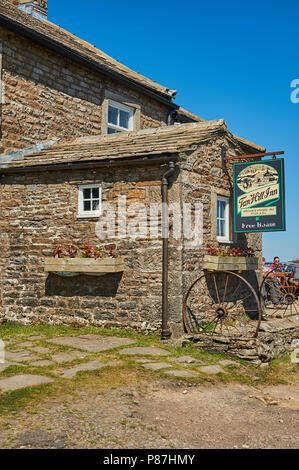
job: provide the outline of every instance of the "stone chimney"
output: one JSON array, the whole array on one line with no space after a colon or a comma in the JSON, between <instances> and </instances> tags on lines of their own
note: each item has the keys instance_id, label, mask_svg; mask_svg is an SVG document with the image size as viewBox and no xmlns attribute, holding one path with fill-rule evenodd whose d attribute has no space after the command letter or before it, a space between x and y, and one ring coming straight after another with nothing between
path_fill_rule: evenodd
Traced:
<instances>
[{"instance_id":1,"label":"stone chimney","mask_svg":"<svg viewBox=\"0 0 299 470\"><path fill-rule=\"evenodd\" d=\"M49 0L7 0L11 3L16 6L22 11L28 14L37 19L42 21L47 18L47 1Z\"/></svg>"}]
</instances>

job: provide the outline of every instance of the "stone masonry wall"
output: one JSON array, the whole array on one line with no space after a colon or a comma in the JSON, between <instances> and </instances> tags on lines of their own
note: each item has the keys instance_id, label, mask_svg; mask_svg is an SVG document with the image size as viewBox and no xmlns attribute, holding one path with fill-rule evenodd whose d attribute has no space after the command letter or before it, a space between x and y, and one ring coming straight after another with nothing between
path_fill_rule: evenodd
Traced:
<instances>
[{"instance_id":1,"label":"stone masonry wall","mask_svg":"<svg viewBox=\"0 0 299 470\"><path fill-rule=\"evenodd\" d=\"M294 342L299 339L299 320L298 316L289 316L283 319L273 319L266 322L262 322L259 329L257 337L253 337L254 328L248 335L243 335L238 338L203 334L195 335L192 339L197 347L218 353L224 353L233 357L237 357L244 360L249 361L253 364L258 365L262 363L267 363L271 360L282 356L292 351Z\"/></svg>"},{"instance_id":2,"label":"stone masonry wall","mask_svg":"<svg viewBox=\"0 0 299 470\"><path fill-rule=\"evenodd\" d=\"M119 195L126 195L129 209L136 210L135 203L145 203L148 208L150 203L161 203L161 178L167 166L148 168L82 170L6 176L1 179L0 268L0 318L24 322L80 322L101 325L106 324L155 331L161 329L162 275L162 247L161 238L149 239L107 239L104 243L115 243L118 254L125 257L125 272L121 275L108 275L98 278L82 276L69 279L43 273L43 257L51 255L54 244L80 244L86 241L92 244L100 243L95 234L96 219L77 219L78 184L101 183L103 190L103 202L116 203ZM188 249L183 238L175 239L171 228L169 243L169 321L172 332L177 336L183 332L182 310L184 297L190 284L201 272L201 263L207 242L216 239L214 206L212 194L215 189L229 192L229 183L221 167L221 148L224 143L223 135L214 140L194 147L189 151L180 154L181 162L176 165L176 174L170 179L169 192L169 203L204 202L204 243L199 249ZM260 236L256 235L248 243L254 242L260 256ZM250 281L254 284L257 276L252 272ZM132 221L135 213L130 213L127 221ZM160 216L157 223L159 227L162 220ZM174 221L171 217L170 224L173 228Z\"/></svg>"},{"instance_id":3,"label":"stone masonry wall","mask_svg":"<svg viewBox=\"0 0 299 470\"><path fill-rule=\"evenodd\" d=\"M3 28L0 28L0 41L2 45L2 69L3 95L0 154L28 147L32 144L50 140L52 138L70 138L102 133L102 118L103 100L107 91L116 93L127 101L137 103L140 107L138 127L143 128L158 127L166 123L168 110L166 106L109 79L93 72L69 60Z\"/></svg>"},{"instance_id":4,"label":"stone masonry wall","mask_svg":"<svg viewBox=\"0 0 299 470\"><path fill-rule=\"evenodd\" d=\"M182 287L184 296L193 282L203 274L202 264L203 256L207 254L208 243L213 242L217 245L217 231L216 225L217 215L217 195L229 197L230 201L231 217L232 215L233 201L233 182L232 165L227 164L227 170L224 169L222 163L222 147L226 148L227 153L233 155L242 154L239 147L228 141L220 134L219 137L205 145L200 146L194 151L189 154L182 164L181 176L182 186L182 199L186 202L194 203L200 201L203 205L203 242L201 247L197 249L189 249L184 245L182 249ZM234 234L232 230L232 216L231 218L231 242L228 246L223 243L218 243L221 248L233 248L238 246L253 248L261 266L262 248L262 237L260 233L250 234ZM243 275L257 291L260 280L260 270L254 271L242 272L242 277Z\"/></svg>"},{"instance_id":5,"label":"stone masonry wall","mask_svg":"<svg viewBox=\"0 0 299 470\"><path fill-rule=\"evenodd\" d=\"M154 167L150 169L108 170L50 172L42 174L13 175L2 179L0 198L2 202L1 207L0 245L1 249L0 268L0 319L25 323L73 323L130 327L145 331L158 331L161 327L161 302L162 244L160 239L146 240L104 240L105 244L115 242L117 254L125 257L125 269L123 273L107 275L100 277L81 276L74 278L64 278L45 273L43 269L44 257L51 256L55 244L73 244L78 246L86 241L96 245L101 244L95 233L96 219L77 219L78 184L102 183L103 202L117 203L118 196L123 195L127 196L127 205L131 213L127 221L131 221L134 214L133 203L142 203L161 202L161 176L166 171L165 167ZM176 180L170 190L170 198L176 200L179 194L178 184ZM170 261L172 269L177 269L173 257ZM179 271L176 276L179 280Z\"/></svg>"}]
</instances>

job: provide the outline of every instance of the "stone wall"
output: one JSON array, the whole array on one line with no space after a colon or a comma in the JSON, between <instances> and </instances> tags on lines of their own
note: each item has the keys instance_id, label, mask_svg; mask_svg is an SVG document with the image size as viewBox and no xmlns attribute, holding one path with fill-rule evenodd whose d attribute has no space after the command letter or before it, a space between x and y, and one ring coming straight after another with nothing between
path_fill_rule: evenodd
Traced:
<instances>
[{"instance_id":1,"label":"stone wall","mask_svg":"<svg viewBox=\"0 0 299 470\"><path fill-rule=\"evenodd\" d=\"M92 244L99 244L95 231L96 219L77 219L78 184L102 183L103 201L116 204L120 195L126 196L129 210L135 211L134 203L143 203L148 208L151 203L161 203L161 178L167 166L148 168L80 170L6 176L2 178L0 198L1 206L0 248L1 252L0 265L1 269L0 284L0 318L23 322L86 323L97 325L111 325L136 328L145 331L159 331L161 327L162 279L162 238L146 239L106 239L104 243L115 243L118 254L125 257L125 269L123 274L109 275L99 278L83 276L72 279L63 279L43 272L43 257L52 255L53 245L81 244L86 241ZM211 142L195 146L190 150L180 154L181 162L176 165L175 175L171 178L169 188L169 203L181 204L185 202L204 204L204 234L203 245L196 249L188 249L183 238L175 239L171 228L169 243L169 321L172 332L176 335L183 334L182 307L184 297L190 284L202 272L201 262L208 242L217 238L213 230L213 190L221 188L229 191L229 181L223 176L221 166L221 148L224 142L222 136ZM135 214L131 211L127 221L131 222ZM160 229L161 221L160 215L156 223ZM258 248L261 236L256 235ZM172 228L174 220L170 218Z\"/></svg>"},{"instance_id":2,"label":"stone wall","mask_svg":"<svg viewBox=\"0 0 299 470\"><path fill-rule=\"evenodd\" d=\"M96 219L77 219L78 184L102 183L103 201L117 204L118 196L123 195L127 197L127 206L131 213L128 220L133 217L134 212L133 203L142 203L161 202L161 178L166 168L154 167L150 169L108 170L50 172L43 174L14 175L6 178L1 185L1 213L0 242L2 255L0 259L1 267L0 279L1 291L0 318L25 323L72 323L131 327L144 331L156 331L161 328L162 260L162 246L161 239L145 240L104 240L105 245L111 241L115 244L118 255L125 257L125 269L123 273L107 275L95 278L83 275L76 278L62 278L52 274L44 273L43 262L44 257L51 256L55 244L80 246L85 241L96 245L100 244L95 232ZM171 199L175 199L180 192L175 181L169 194Z\"/></svg>"},{"instance_id":3,"label":"stone wall","mask_svg":"<svg viewBox=\"0 0 299 470\"><path fill-rule=\"evenodd\" d=\"M203 245L196 249L190 249L184 244L182 248L182 291L184 295L195 280L205 273L202 268L203 255L207 254L207 248L209 243L213 242L220 247L225 248L234 248L240 246L244 248L252 247L255 251L255 255L259 260L259 266L261 266L262 248L262 237L260 233L246 234L234 234L232 217L233 211L233 166L229 163L226 170L223 166L222 161L222 149L225 148L227 153L234 155L242 154L240 148L219 135L219 137L208 143L200 146L188 154L184 159L181 166L182 196L182 200L192 203L201 202L203 206ZM230 201L231 222L230 227L231 235L230 233L231 244L217 243L217 230L216 226L217 216L217 195L229 197ZM256 271L252 271L242 272L242 276L258 291L258 287L260 283L260 268Z\"/></svg>"},{"instance_id":4,"label":"stone wall","mask_svg":"<svg viewBox=\"0 0 299 470\"><path fill-rule=\"evenodd\" d=\"M117 93L127 103L137 106L136 119L136 128L159 127L167 122L168 108L150 98L109 79L93 72L61 56L7 30L0 28L0 42L2 46L2 70L3 94L0 154L27 147L33 144L49 140L53 138L70 138L102 133L103 128L102 113L103 105L107 91Z\"/></svg>"},{"instance_id":5,"label":"stone wall","mask_svg":"<svg viewBox=\"0 0 299 470\"><path fill-rule=\"evenodd\" d=\"M255 365L259 365L262 363L266 363L275 358L278 358L292 351L292 343L299 338L299 318L295 316L290 316L284 319L276 319L261 323L257 338L253 338L252 335L244 336L238 338L226 337L219 335L210 336L203 333L195 336L193 340L196 346L202 349L220 353L224 353L234 357L248 361Z\"/></svg>"}]
</instances>

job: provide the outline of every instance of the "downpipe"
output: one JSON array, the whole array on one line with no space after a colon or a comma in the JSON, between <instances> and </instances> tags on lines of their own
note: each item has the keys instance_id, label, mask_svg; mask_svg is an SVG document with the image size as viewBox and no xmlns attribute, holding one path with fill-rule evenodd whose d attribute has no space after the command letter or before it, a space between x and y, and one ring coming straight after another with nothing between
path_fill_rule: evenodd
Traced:
<instances>
[{"instance_id":1,"label":"downpipe","mask_svg":"<svg viewBox=\"0 0 299 470\"><path fill-rule=\"evenodd\" d=\"M168 339L171 335L168 325L168 286L169 282L168 275L168 266L169 258L168 254L169 224L168 199L168 190L169 178L174 174L175 170L175 163L172 161L170 161L168 171L162 176L162 237L163 241L162 270L162 335L162 340Z\"/></svg>"}]
</instances>

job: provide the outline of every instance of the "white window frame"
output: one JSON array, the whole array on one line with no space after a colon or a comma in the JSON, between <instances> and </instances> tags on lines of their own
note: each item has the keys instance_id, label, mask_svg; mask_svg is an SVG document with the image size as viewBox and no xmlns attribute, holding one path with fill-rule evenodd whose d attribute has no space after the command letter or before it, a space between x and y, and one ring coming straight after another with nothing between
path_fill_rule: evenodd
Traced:
<instances>
[{"instance_id":1,"label":"white window frame","mask_svg":"<svg viewBox=\"0 0 299 470\"><path fill-rule=\"evenodd\" d=\"M228 197L217 195L216 217L216 227L217 241L224 243L226 243L230 242L230 198ZM225 203L224 216L224 220L225 224L224 225L225 232L224 236L220 236L217 234L218 228L218 201L223 202Z\"/></svg>"},{"instance_id":2,"label":"white window frame","mask_svg":"<svg viewBox=\"0 0 299 470\"><path fill-rule=\"evenodd\" d=\"M101 184L87 184L85 185L79 185L78 188L78 212L77 217L80 218L95 218L100 217L102 209L102 188ZM99 209L97 210L92 210L88 211L84 210L84 203L83 190L86 189L99 189Z\"/></svg>"},{"instance_id":3,"label":"white window frame","mask_svg":"<svg viewBox=\"0 0 299 470\"><path fill-rule=\"evenodd\" d=\"M126 132L133 131L134 129L134 109L128 106L122 104L118 102L112 100L108 100L107 115L107 135L108 133L108 129L110 128L117 131L118 132ZM109 122L109 106L111 106L119 110L125 111L125 112L129 113L129 124L128 128L125 128L121 126L110 123Z\"/></svg>"}]
</instances>

